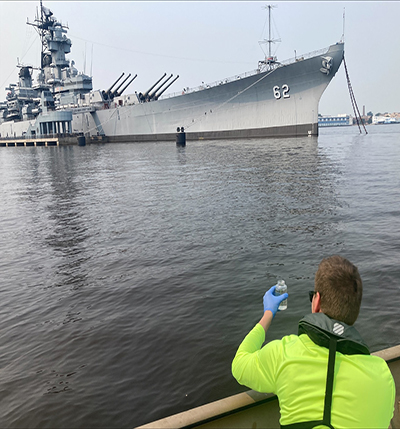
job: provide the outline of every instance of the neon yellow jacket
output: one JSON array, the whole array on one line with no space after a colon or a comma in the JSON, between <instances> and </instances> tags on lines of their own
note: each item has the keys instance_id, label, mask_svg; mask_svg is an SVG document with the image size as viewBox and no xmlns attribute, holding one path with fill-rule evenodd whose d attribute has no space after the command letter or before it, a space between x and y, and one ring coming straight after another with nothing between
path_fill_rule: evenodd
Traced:
<instances>
[{"instance_id":1,"label":"neon yellow jacket","mask_svg":"<svg viewBox=\"0 0 400 429\"><path fill-rule=\"evenodd\" d=\"M265 340L265 331L261 325L257 324L242 342L232 363L232 374L239 383L259 392L272 392L278 396L281 410L280 424L285 425L306 421L322 419L325 393L327 366L329 350L315 344L306 334L285 336L280 340L274 340L262 347ZM335 378L334 379L331 422L334 428L387 428L393 415L395 395L395 387L393 378L385 361L379 357L367 355L346 355L336 352Z\"/></svg>"}]
</instances>

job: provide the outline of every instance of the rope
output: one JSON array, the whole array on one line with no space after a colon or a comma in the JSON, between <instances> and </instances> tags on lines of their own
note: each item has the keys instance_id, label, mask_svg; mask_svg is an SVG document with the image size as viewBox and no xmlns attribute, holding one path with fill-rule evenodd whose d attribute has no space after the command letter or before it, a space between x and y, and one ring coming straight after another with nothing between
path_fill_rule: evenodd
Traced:
<instances>
[{"instance_id":1,"label":"rope","mask_svg":"<svg viewBox=\"0 0 400 429\"><path fill-rule=\"evenodd\" d=\"M365 127L364 122L361 117L355 98L350 81L350 80L345 59L345 57L343 57L343 61L345 69L346 76L349 90L351 101L353 108L354 113L360 133L362 133L362 132L360 125L360 121L362 125L367 135L368 133Z\"/></svg>"}]
</instances>

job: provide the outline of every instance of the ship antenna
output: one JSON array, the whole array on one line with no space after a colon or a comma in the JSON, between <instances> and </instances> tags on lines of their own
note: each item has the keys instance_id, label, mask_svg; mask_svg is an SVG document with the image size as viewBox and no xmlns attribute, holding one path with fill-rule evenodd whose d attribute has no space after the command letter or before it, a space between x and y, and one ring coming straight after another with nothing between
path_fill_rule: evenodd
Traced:
<instances>
[{"instance_id":1,"label":"ship antenna","mask_svg":"<svg viewBox=\"0 0 400 429\"><path fill-rule=\"evenodd\" d=\"M40 33L41 43L41 65L40 67L42 71L43 69L43 30L42 28ZM43 24L43 9L42 0L40 0L40 16L41 24Z\"/></svg>"},{"instance_id":2,"label":"ship antenna","mask_svg":"<svg viewBox=\"0 0 400 429\"><path fill-rule=\"evenodd\" d=\"M27 24L33 26L37 32L40 38L41 44L40 70L43 71L44 67L44 55L45 33L45 28L47 28L45 24L45 22L46 18L42 0L40 0L39 5L40 3L40 15L38 10L36 7L36 16L34 21L32 24L27 18Z\"/></svg>"},{"instance_id":3,"label":"ship antenna","mask_svg":"<svg viewBox=\"0 0 400 429\"><path fill-rule=\"evenodd\" d=\"M272 36L272 25L271 21L272 17L271 10L277 6L273 5L266 5L266 6L262 8L267 9L268 9L268 39L264 39L263 42L259 42L260 44L263 43L268 43L268 56L265 61L266 64L272 64L276 61L275 60L272 56L272 43L279 42L282 40L280 39L273 39Z\"/></svg>"},{"instance_id":4,"label":"ship antenna","mask_svg":"<svg viewBox=\"0 0 400 429\"><path fill-rule=\"evenodd\" d=\"M86 74L86 58L87 44L85 40L85 45L84 60L84 74Z\"/></svg>"},{"instance_id":5,"label":"ship antenna","mask_svg":"<svg viewBox=\"0 0 400 429\"><path fill-rule=\"evenodd\" d=\"M343 44L345 40L345 8L343 8L343 31L341 41Z\"/></svg>"},{"instance_id":6,"label":"ship antenna","mask_svg":"<svg viewBox=\"0 0 400 429\"><path fill-rule=\"evenodd\" d=\"M92 73L93 57L93 44L92 42L91 55L91 63L90 70L90 74L91 78L93 76Z\"/></svg>"},{"instance_id":7,"label":"ship antenna","mask_svg":"<svg viewBox=\"0 0 400 429\"><path fill-rule=\"evenodd\" d=\"M271 46L272 42L271 35L271 13L272 5L268 5L267 8L268 6L269 22L269 37L268 41L269 49L269 57L271 57Z\"/></svg>"},{"instance_id":8,"label":"ship antenna","mask_svg":"<svg viewBox=\"0 0 400 429\"><path fill-rule=\"evenodd\" d=\"M44 68L43 58L44 56L44 14L42 0L40 0L40 23L41 27L39 27L40 29L41 49L41 64L40 68L42 72Z\"/></svg>"},{"instance_id":9,"label":"ship antenna","mask_svg":"<svg viewBox=\"0 0 400 429\"><path fill-rule=\"evenodd\" d=\"M269 26L268 41L267 39L268 45L268 55L270 59L272 56L272 43L279 42L280 42L280 39L273 39L272 36L271 14L272 9L276 7L275 5L268 5L264 8L267 9L268 9L268 20Z\"/></svg>"}]
</instances>

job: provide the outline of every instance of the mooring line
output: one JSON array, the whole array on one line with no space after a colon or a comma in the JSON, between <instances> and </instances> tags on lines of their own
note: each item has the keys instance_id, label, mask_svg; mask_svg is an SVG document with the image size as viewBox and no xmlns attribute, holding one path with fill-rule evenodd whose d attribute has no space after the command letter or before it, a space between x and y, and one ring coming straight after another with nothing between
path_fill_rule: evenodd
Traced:
<instances>
[{"instance_id":1,"label":"mooring line","mask_svg":"<svg viewBox=\"0 0 400 429\"><path fill-rule=\"evenodd\" d=\"M345 59L344 55L343 60L349 91L354 113L360 133L362 133L361 127L360 126L360 122L362 124L366 134L368 134L358 108L358 107L354 94L353 90L351 85L349 76Z\"/></svg>"}]
</instances>

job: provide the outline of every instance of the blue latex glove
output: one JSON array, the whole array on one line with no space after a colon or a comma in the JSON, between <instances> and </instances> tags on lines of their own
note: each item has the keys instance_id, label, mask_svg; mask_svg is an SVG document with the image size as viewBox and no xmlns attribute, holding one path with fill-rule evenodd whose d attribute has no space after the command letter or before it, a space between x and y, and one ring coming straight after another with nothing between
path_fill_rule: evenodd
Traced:
<instances>
[{"instance_id":1,"label":"blue latex glove","mask_svg":"<svg viewBox=\"0 0 400 429\"><path fill-rule=\"evenodd\" d=\"M274 293L276 286L272 286L265 294L263 298L264 312L268 310L272 312L272 313L274 317L278 310L279 305L282 301L288 298L288 293L285 293L281 295L277 296L274 295Z\"/></svg>"}]
</instances>

